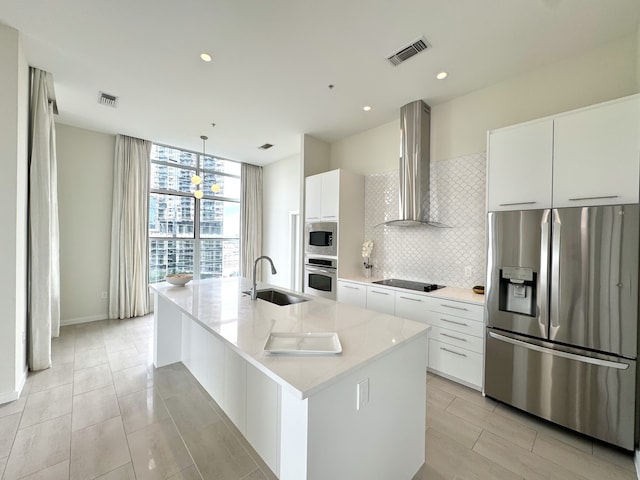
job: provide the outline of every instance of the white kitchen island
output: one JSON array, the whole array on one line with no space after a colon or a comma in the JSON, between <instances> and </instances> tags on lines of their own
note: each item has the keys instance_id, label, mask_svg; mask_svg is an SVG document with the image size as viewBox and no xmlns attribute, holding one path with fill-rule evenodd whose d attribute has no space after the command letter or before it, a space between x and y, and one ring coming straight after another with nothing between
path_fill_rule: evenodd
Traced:
<instances>
[{"instance_id":1,"label":"white kitchen island","mask_svg":"<svg viewBox=\"0 0 640 480\"><path fill-rule=\"evenodd\" d=\"M154 335L154 364L159 367L181 361L220 406L273 471L281 480L374 479L410 480L425 461L425 407L426 403L427 325L328 300L306 296L310 301L281 307L262 300L253 301L242 293L251 286L244 278L196 280L182 288L163 283L150 287L155 294ZM337 332L344 351L337 355L268 355L264 351L265 342L272 332L310 333L317 332Z\"/></svg>"}]
</instances>

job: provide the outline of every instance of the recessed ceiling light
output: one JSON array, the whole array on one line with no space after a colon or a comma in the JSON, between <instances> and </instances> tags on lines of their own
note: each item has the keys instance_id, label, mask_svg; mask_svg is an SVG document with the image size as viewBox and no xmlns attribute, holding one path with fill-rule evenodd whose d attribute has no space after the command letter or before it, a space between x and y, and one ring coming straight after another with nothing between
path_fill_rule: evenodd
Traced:
<instances>
[{"instance_id":1,"label":"recessed ceiling light","mask_svg":"<svg viewBox=\"0 0 640 480\"><path fill-rule=\"evenodd\" d=\"M366 111L370 111L372 108L373 107L367 105L363 107L363 110Z\"/></svg>"},{"instance_id":2,"label":"recessed ceiling light","mask_svg":"<svg viewBox=\"0 0 640 480\"><path fill-rule=\"evenodd\" d=\"M448 74L448 73L444 71L439 73L436 76L437 79L440 80L447 78Z\"/></svg>"},{"instance_id":3,"label":"recessed ceiling light","mask_svg":"<svg viewBox=\"0 0 640 480\"><path fill-rule=\"evenodd\" d=\"M207 53L201 53L200 56L201 59L206 62L210 62L212 59L211 55L210 55Z\"/></svg>"}]
</instances>

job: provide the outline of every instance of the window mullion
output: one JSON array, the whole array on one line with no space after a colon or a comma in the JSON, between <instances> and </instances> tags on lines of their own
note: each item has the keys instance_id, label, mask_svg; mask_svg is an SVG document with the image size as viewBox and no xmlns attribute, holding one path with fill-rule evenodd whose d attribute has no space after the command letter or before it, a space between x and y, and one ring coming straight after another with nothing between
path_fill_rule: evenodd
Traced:
<instances>
[{"instance_id":1,"label":"window mullion","mask_svg":"<svg viewBox=\"0 0 640 480\"><path fill-rule=\"evenodd\" d=\"M200 219L201 199L195 198L194 213L194 279L200 279L201 273L201 252L200 229ZM196 169L198 175L203 176L203 175L200 169L201 161L200 155L197 156L198 161L197 170Z\"/></svg>"}]
</instances>

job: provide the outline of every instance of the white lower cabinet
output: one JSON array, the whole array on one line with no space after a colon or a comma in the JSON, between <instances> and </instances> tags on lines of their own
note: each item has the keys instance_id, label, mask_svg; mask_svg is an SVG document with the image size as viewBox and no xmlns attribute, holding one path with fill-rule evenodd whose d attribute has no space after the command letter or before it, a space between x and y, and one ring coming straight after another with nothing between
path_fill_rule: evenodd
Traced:
<instances>
[{"instance_id":1,"label":"white lower cabinet","mask_svg":"<svg viewBox=\"0 0 640 480\"><path fill-rule=\"evenodd\" d=\"M483 318L484 310L482 305L438 297L433 294L419 294L354 282L346 282L339 280L338 300L362 306L362 297L366 288L366 308L431 325L429 348L429 370L478 390L482 389L482 379L484 352L484 327ZM340 283L361 290L352 290L340 300ZM350 298L357 298L357 304Z\"/></svg>"},{"instance_id":2,"label":"white lower cabinet","mask_svg":"<svg viewBox=\"0 0 640 480\"><path fill-rule=\"evenodd\" d=\"M392 315L395 313L395 301L394 292L388 289L376 287L367 286L366 301L366 308L375 311Z\"/></svg>"},{"instance_id":3,"label":"white lower cabinet","mask_svg":"<svg viewBox=\"0 0 640 480\"><path fill-rule=\"evenodd\" d=\"M222 399L224 386L224 366L225 346L222 340L212 335L197 323L192 321L188 316L182 315L182 342L183 362L203 387L215 398Z\"/></svg>"},{"instance_id":4,"label":"white lower cabinet","mask_svg":"<svg viewBox=\"0 0 640 480\"><path fill-rule=\"evenodd\" d=\"M280 390L277 384L253 366L246 363L246 432L245 436L249 442L267 464L274 473L279 471L278 465L280 438Z\"/></svg>"},{"instance_id":5,"label":"white lower cabinet","mask_svg":"<svg viewBox=\"0 0 640 480\"><path fill-rule=\"evenodd\" d=\"M431 297L427 299L427 323L433 326L430 335L429 368L433 371L449 378L458 380L465 384L478 390L482 389L482 379L484 348L483 333L484 335L483 307L479 305Z\"/></svg>"},{"instance_id":6,"label":"white lower cabinet","mask_svg":"<svg viewBox=\"0 0 640 480\"><path fill-rule=\"evenodd\" d=\"M205 329L190 317L182 314L181 341L182 361L198 381L217 403L276 475L279 471L280 419L280 388L278 384L250 364L222 340Z\"/></svg>"},{"instance_id":7,"label":"white lower cabinet","mask_svg":"<svg viewBox=\"0 0 640 480\"><path fill-rule=\"evenodd\" d=\"M483 337L468 335L456 331L438 327L433 325L430 334L430 338L435 340L478 353L482 354L484 347L484 341Z\"/></svg>"},{"instance_id":8,"label":"white lower cabinet","mask_svg":"<svg viewBox=\"0 0 640 480\"><path fill-rule=\"evenodd\" d=\"M366 308L367 301L366 292L366 287L361 284L353 282L347 282L342 280L338 280L337 301L357 306L362 308Z\"/></svg>"},{"instance_id":9,"label":"white lower cabinet","mask_svg":"<svg viewBox=\"0 0 640 480\"><path fill-rule=\"evenodd\" d=\"M479 388L481 387L483 363L483 355L475 352L446 343L441 342L432 338L429 342L429 358L428 365L431 370L442 373L447 377L461 380L464 383Z\"/></svg>"},{"instance_id":10,"label":"white lower cabinet","mask_svg":"<svg viewBox=\"0 0 640 480\"><path fill-rule=\"evenodd\" d=\"M224 361L225 366L224 371L224 390L223 401L221 406L227 415L242 434L246 435L247 388L247 382L246 361L230 348L226 347Z\"/></svg>"}]
</instances>

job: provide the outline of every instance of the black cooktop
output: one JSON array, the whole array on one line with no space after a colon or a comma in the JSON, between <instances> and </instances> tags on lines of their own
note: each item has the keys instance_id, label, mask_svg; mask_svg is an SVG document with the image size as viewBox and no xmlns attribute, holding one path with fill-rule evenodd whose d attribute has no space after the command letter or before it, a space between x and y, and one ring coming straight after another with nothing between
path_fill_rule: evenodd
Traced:
<instances>
[{"instance_id":1,"label":"black cooktop","mask_svg":"<svg viewBox=\"0 0 640 480\"><path fill-rule=\"evenodd\" d=\"M425 292L430 292L445 287L444 285L440 285L411 281L396 279L387 279L371 282L377 284L407 289L420 291Z\"/></svg>"}]
</instances>

